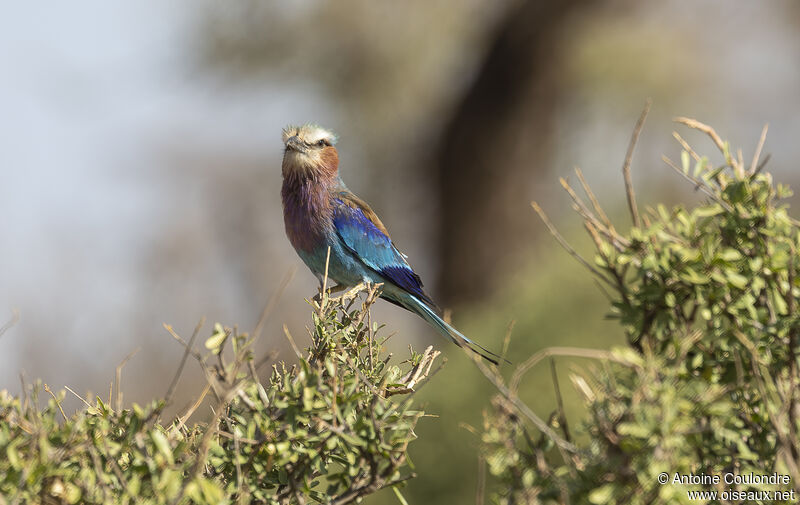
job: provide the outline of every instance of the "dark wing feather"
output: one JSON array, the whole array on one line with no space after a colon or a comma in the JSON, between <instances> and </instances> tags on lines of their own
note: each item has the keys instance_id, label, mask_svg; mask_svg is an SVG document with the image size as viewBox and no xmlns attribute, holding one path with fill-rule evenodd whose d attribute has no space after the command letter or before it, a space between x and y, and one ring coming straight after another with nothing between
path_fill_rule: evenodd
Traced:
<instances>
[{"instance_id":1,"label":"dark wing feather","mask_svg":"<svg viewBox=\"0 0 800 505\"><path fill-rule=\"evenodd\" d=\"M424 291L421 280L393 244L386 229L372 209L363 201L348 191L339 192L335 200L333 222L337 233L347 248L368 267L390 282L412 294L431 306L436 306Z\"/></svg>"}]
</instances>

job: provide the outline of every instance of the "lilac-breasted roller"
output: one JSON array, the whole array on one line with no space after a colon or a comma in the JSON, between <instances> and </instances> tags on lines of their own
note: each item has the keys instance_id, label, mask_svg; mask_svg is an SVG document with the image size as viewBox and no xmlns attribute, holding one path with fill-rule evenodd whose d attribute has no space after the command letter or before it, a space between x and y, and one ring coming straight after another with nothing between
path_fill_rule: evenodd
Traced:
<instances>
[{"instance_id":1,"label":"lilac-breasted roller","mask_svg":"<svg viewBox=\"0 0 800 505\"><path fill-rule=\"evenodd\" d=\"M362 283L374 284L383 283L381 297L418 315L459 346L468 348L496 365L498 356L472 341L442 319L441 311L423 289L423 284L402 253L394 245L386 228L372 209L346 187L339 174L338 167L339 162L333 133L314 125L289 126L282 131L285 150L282 165L283 184L281 192L286 233L292 245L302 260L318 278L323 279L328 262L328 278L336 282L340 288L352 287Z\"/></svg>"}]
</instances>

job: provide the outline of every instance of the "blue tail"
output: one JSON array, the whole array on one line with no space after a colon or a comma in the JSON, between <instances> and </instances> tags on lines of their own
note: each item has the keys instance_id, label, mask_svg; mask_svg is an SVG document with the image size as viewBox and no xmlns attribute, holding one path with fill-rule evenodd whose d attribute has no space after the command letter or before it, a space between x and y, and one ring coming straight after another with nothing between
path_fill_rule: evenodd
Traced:
<instances>
[{"instance_id":1,"label":"blue tail","mask_svg":"<svg viewBox=\"0 0 800 505\"><path fill-rule=\"evenodd\" d=\"M451 340L460 347L465 348L478 355L490 362L497 365L501 359L509 363L509 361L492 352L468 338L445 321L438 315L434 309L413 295L405 293L402 300L392 300L423 318L440 333Z\"/></svg>"}]
</instances>

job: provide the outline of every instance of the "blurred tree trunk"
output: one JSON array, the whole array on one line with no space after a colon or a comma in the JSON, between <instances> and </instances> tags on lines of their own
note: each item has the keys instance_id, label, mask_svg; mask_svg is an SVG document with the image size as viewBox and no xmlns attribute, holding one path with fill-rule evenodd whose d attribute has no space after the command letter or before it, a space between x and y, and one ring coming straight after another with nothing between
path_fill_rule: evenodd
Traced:
<instances>
[{"instance_id":1,"label":"blurred tree trunk","mask_svg":"<svg viewBox=\"0 0 800 505\"><path fill-rule=\"evenodd\" d=\"M454 111L435 156L440 206L440 297L447 304L458 304L477 300L489 294L520 262L520 254L534 239L534 216L529 205L535 180L548 166L555 105L564 91L564 84L560 78L562 29L575 7L590 5L586 0L539 1L527 0L515 5L499 23L477 76Z\"/></svg>"}]
</instances>

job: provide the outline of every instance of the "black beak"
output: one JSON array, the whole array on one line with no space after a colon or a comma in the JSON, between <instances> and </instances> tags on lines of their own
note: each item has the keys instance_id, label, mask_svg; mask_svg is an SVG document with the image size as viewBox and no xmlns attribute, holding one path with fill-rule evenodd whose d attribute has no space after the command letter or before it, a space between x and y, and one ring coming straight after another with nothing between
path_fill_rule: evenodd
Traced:
<instances>
[{"instance_id":1,"label":"black beak","mask_svg":"<svg viewBox=\"0 0 800 505\"><path fill-rule=\"evenodd\" d=\"M286 144L286 149L301 152L305 152L306 148L304 143L299 137L295 135L287 139Z\"/></svg>"}]
</instances>

